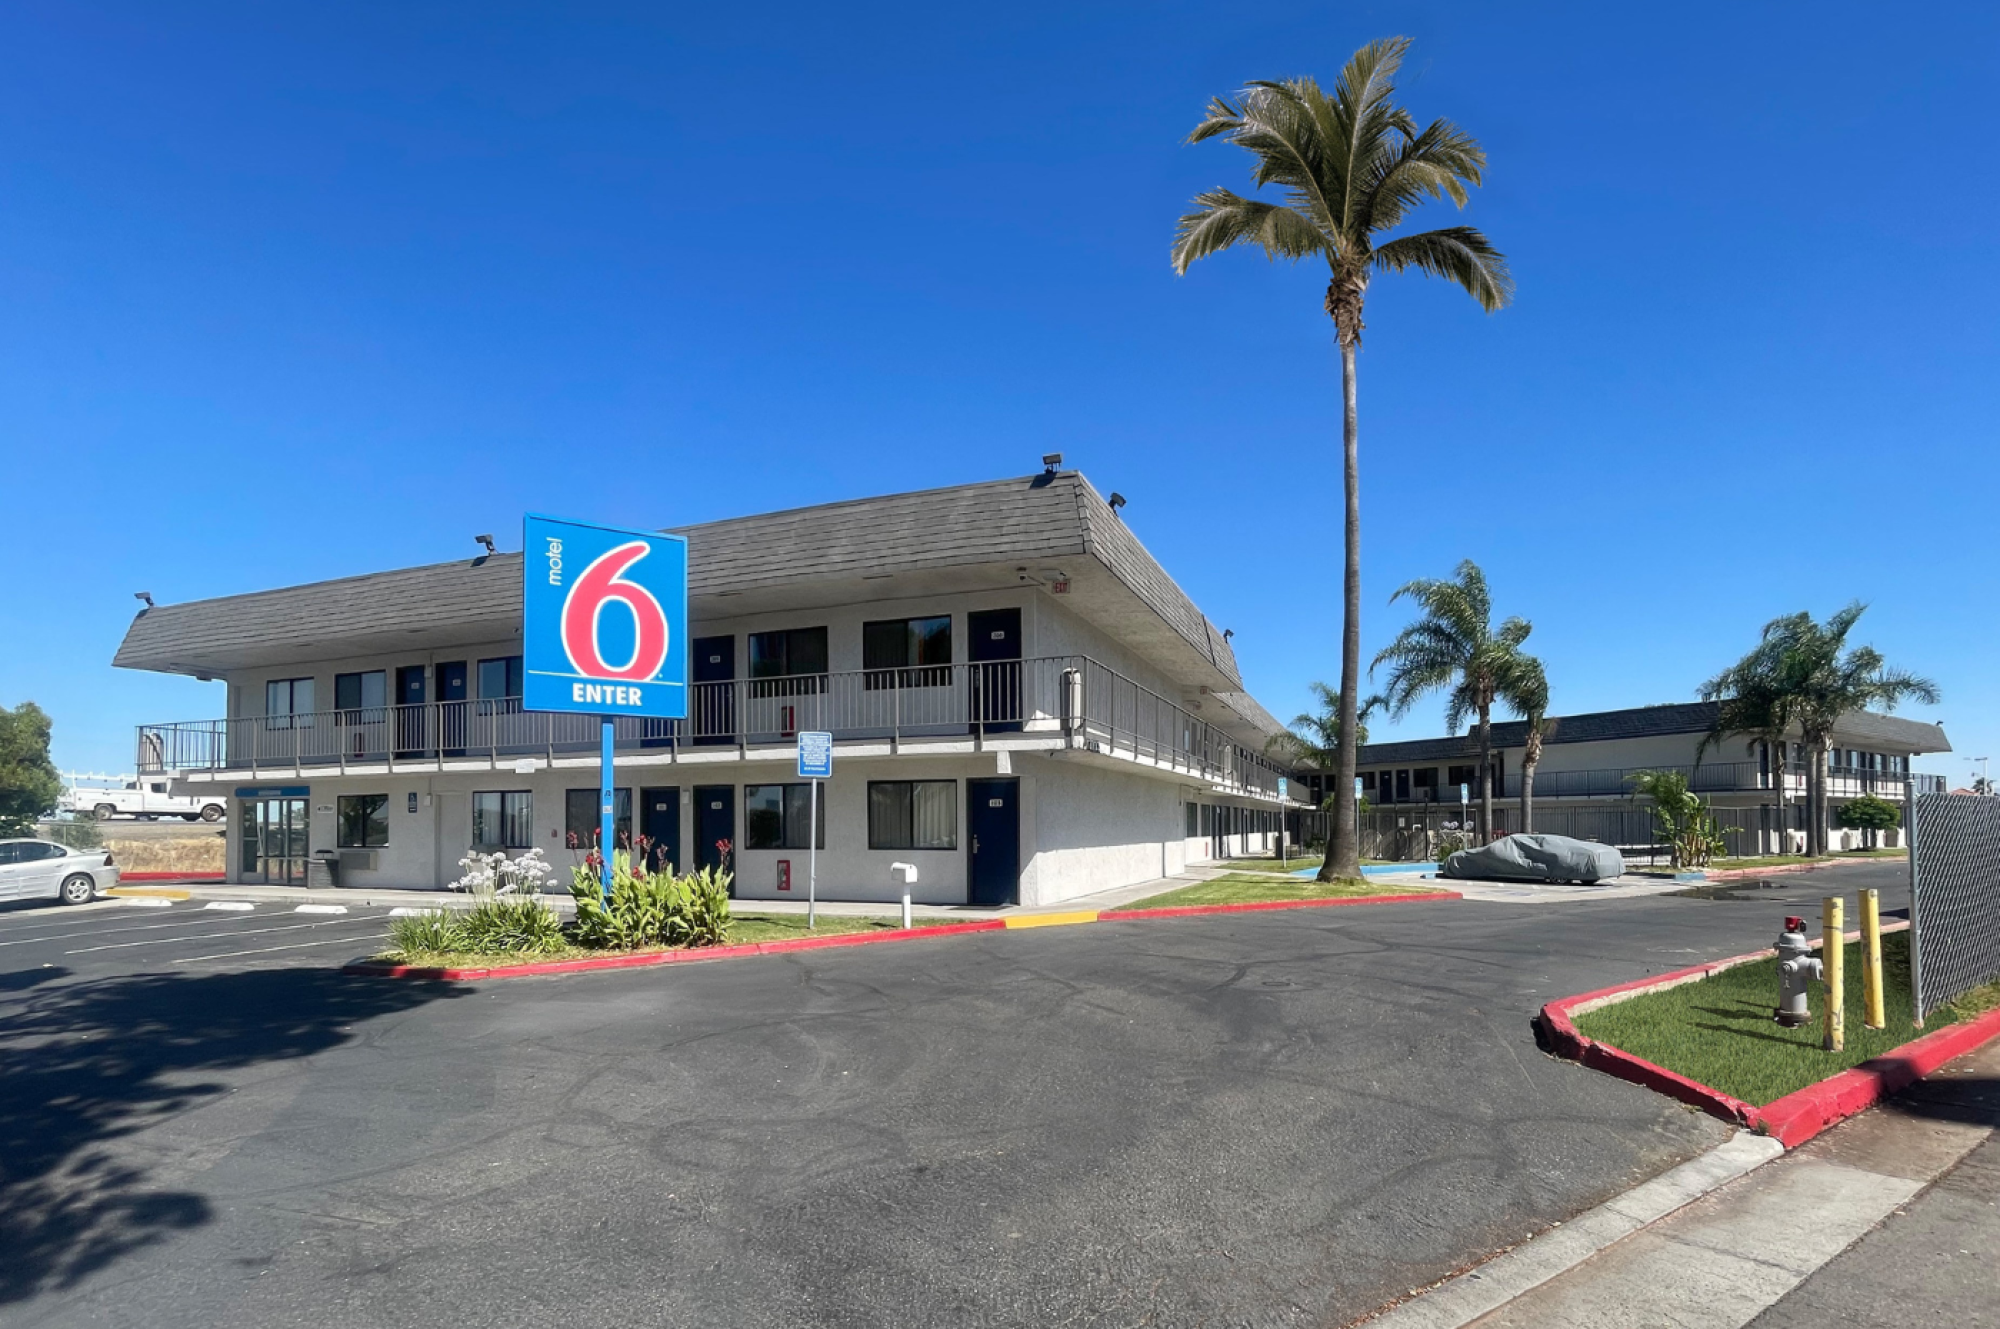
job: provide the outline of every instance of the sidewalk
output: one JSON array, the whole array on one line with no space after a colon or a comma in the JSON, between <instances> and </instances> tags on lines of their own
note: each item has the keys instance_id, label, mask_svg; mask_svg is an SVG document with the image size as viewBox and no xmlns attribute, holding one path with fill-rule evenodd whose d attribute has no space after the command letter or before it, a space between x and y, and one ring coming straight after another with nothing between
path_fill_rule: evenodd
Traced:
<instances>
[{"instance_id":1,"label":"sidewalk","mask_svg":"<svg viewBox=\"0 0 2000 1329\"><path fill-rule=\"evenodd\" d=\"M1622 1236L1604 1224L1674 1174L1639 1188L1370 1321L1371 1329L1796 1329L1825 1326L2000 1325L2000 1135L2000 1041L1953 1063L1886 1105L1845 1122L1790 1154L1778 1156L1776 1144L1743 1134L1677 1173L1757 1148L1774 1157L1742 1174ZM1574 1257L1592 1246L1592 1229L1609 1238L1579 1262Z\"/></svg>"},{"instance_id":2,"label":"sidewalk","mask_svg":"<svg viewBox=\"0 0 2000 1329\"><path fill-rule=\"evenodd\" d=\"M472 899L464 893L413 888L316 888L212 883L140 882L118 888L121 896L163 895L194 900L344 904L348 906L422 908L467 908ZM1223 875L1227 868L1202 866L1177 874L1047 905L990 907L912 903L913 916L969 920L1111 908ZM820 900L817 911L828 916L899 918L900 902L861 902ZM734 900L731 907L739 914L804 914L809 906L803 898L784 900ZM567 893L544 892L543 900L561 913L575 908Z\"/></svg>"}]
</instances>

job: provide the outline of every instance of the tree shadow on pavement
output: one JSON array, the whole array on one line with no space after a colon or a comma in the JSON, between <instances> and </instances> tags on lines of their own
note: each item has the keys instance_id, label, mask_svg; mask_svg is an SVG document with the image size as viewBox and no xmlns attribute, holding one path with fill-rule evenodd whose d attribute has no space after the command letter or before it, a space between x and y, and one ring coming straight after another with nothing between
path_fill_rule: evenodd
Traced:
<instances>
[{"instance_id":1,"label":"tree shadow on pavement","mask_svg":"<svg viewBox=\"0 0 2000 1329\"><path fill-rule=\"evenodd\" d=\"M169 1234L210 1221L211 1204L199 1193L158 1189L144 1166L117 1159L109 1143L222 1095L228 1086L200 1075L309 1056L353 1039L357 1024L457 994L450 985L346 978L333 971L299 968L198 975L138 974L60 984L30 983L21 973L0 974L0 1153L0 1306L66 1287Z\"/></svg>"}]
</instances>

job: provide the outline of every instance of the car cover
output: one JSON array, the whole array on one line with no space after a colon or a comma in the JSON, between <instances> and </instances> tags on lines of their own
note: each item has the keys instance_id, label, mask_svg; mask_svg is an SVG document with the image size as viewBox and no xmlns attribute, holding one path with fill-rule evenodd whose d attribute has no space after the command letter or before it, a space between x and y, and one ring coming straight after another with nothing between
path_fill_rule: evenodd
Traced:
<instances>
[{"instance_id":1,"label":"car cover","mask_svg":"<svg viewBox=\"0 0 2000 1329\"><path fill-rule=\"evenodd\" d=\"M1621 875L1625 869L1622 855L1612 846L1556 835L1519 833L1506 835L1483 847L1458 851L1440 865L1439 876L1450 878L1545 881L1576 881L1588 884Z\"/></svg>"}]
</instances>

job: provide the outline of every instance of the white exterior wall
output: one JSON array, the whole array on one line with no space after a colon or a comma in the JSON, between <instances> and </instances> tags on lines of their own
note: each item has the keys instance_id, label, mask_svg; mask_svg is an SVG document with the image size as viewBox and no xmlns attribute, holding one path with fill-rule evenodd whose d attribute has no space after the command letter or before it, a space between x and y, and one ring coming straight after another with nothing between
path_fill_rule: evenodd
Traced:
<instances>
[{"instance_id":1,"label":"white exterior wall","mask_svg":"<svg viewBox=\"0 0 2000 1329\"><path fill-rule=\"evenodd\" d=\"M1035 846L1032 859L1024 858L1021 892L1022 904L1053 904L1091 893L1139 883L1180 871L1186 863L1182 786L1170 782L1137 777L1065 757L1016 761L1017 768L1033 773L1033 806L1030 814L1024 778L1024 823L1033 822L1025 833Z\"/></svg>"}]
</instances>

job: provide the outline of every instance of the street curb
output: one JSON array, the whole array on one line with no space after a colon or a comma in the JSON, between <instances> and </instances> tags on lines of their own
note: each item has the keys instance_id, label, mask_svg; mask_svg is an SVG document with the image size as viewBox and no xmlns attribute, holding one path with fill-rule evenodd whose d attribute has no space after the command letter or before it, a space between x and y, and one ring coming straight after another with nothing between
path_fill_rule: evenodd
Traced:
<instances>
[{"instance_id":1,"label":"street curb","mask_svg":"<svg viewBox=\"0 0 2000 1329\"><path fill-rule=\"evenodd\" d=\"M1003 930L1006 921L995 919L870 933L855 933L732 945L691 948L481 968L414 967L359 960L342 967L341 973L352 975L458 981L543 976L602 970L617 970L758 955Z\"/></svg>"},{"instance_id":2,"label":"street curb","mask_svg":"<svg viewBox=\"0 0 2000 1329\"><path fill-rule=\"evenodd\" d=\"M1766 950L1681 969L1659 976L1567 997L1544 1005L1534 1023L1539 1041L1546 1051L1683 1102L1742 1127L1774 1138L1788 1149L1802 1145L1836 1123L1876 1105L1954 1059L2000 1036L2000 1009L1923 1035L1887 1053L1758 1107L1627 1052L1580 1034L1572 1017L1645 993L1676 987L1749 962L1767 958L1774 952ZM1908 928L1905 923L1883 928L1884 933Z\"/></svg>"},{"instance_id":3,"label":"street curb","mask_svg":"<svg viewBox=\"0 0 2000 1329\"><path fill-rule=\"evenodd\" d=\"M1098 921L1114 921L1124 919L1159 918L1260 911L1279 909L1422 902L1438 900L1463 900L1462 894L1454 891L1426 891L1421 893L1372 896L1340 897L1290 901L1266 901L1187 906L1107 910L1102 913Z\"/></svg>"},{"instance_id":4,"label":"street curb","mask_svg":"<svg viewBox=\"0 0 2000 1329\"><path fill-rule=\"evenodd\" d=\"M1711 881L1730 880L1784 874L1898 861L1892 858L1843 859L1835 858L1818 862L1782 865L1766 868L1750 868L1713 871L1703 869L1703 879Z\"/></svg>"},{"instance_id":5,"label":"street curb","mask_svg":"<svg viewBox=\"0 0 2000 1329\"><path fill-rule=\"evenodd\" d=\"M1460 1329L1584 1263L1600 1252L1755 1170L1784 1152L1776 1142L1740 1130L1727 1141L1572 1218L1461 1269L1423 1289L1353 1321L1373 1329Z\"/></svg>"},{"instance_id":6,"label":"street curb","mask_svg":"<svg viewBox=\"0 0 2000 1329\"><path fill-rule=\"evenodd\" d=\"M753 943L476 968L415 967L362 960L343 965L340 973L357 976L462 981L556 975L583 972L653 967L660 965L836 947L909 941L931 937L1137 919L1329 906L1400 903L1463 899L1457 892L1439 892L1294 901L1253 902L1119 911L1076 911L1042 914L1025 914L961 923Z\"/></svg>"},{"instance_id":7,"label":"street curb","mask_svg":"<svg viewBox=\"0 0 2000 1329\"><path fill-rule=\"evenodd\" d=\"M105 896L116 898L157 898L172 901L185 901L191 898L187 891L155 887L143 887L129 888L121 885L109 888L102 892ZM120 877L124 881L130 878Z\"/></svg>"}]
</instances>

